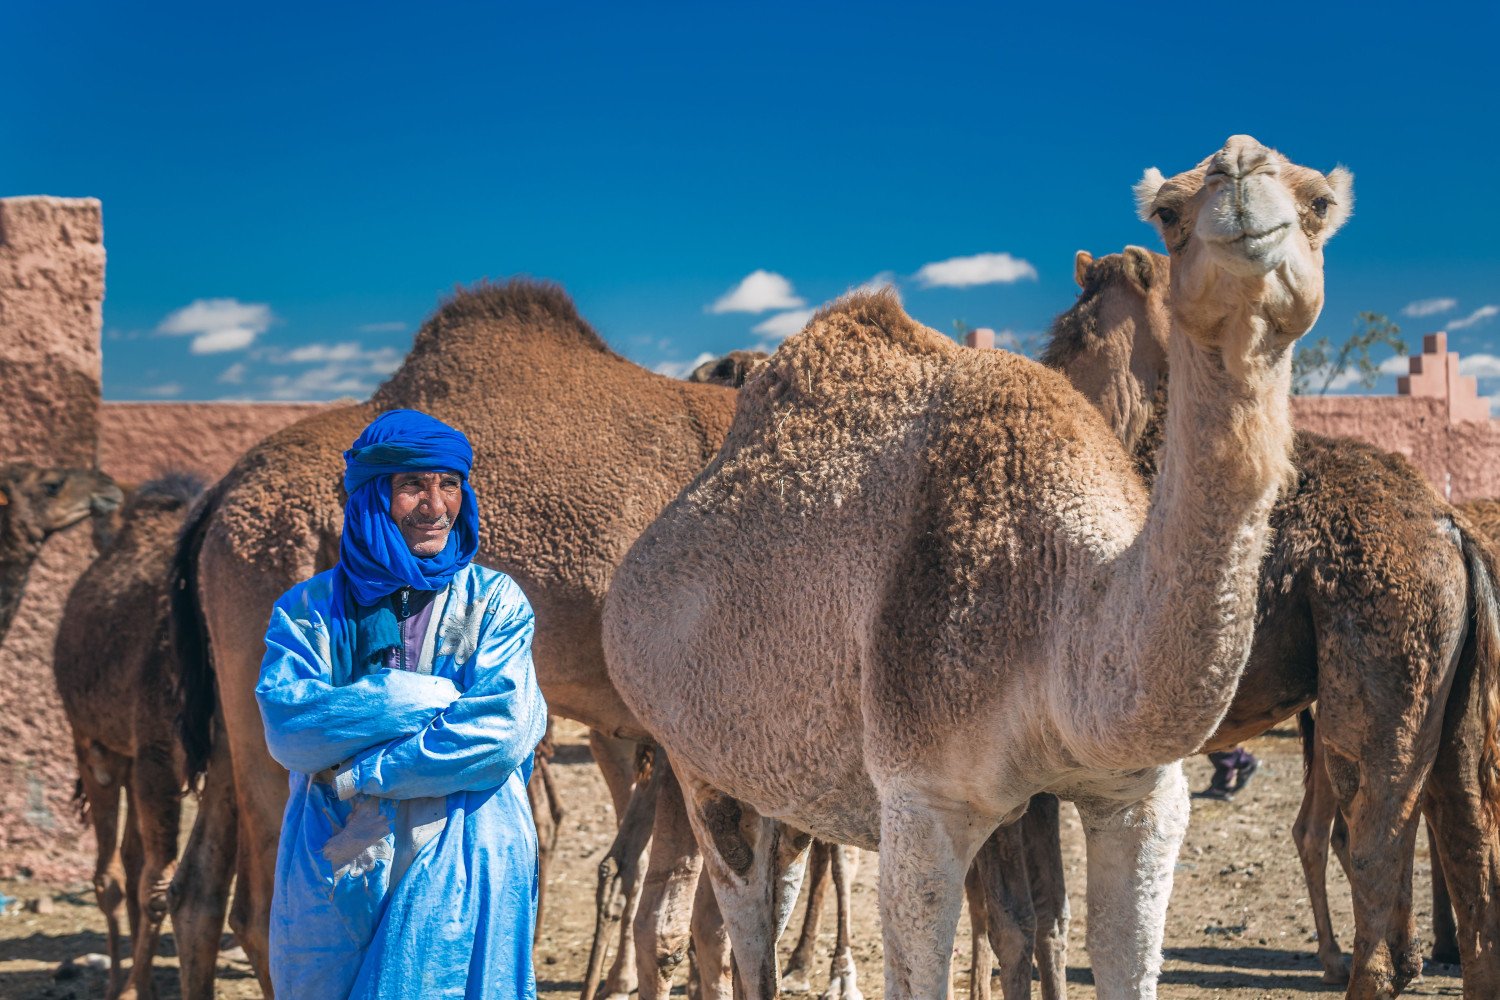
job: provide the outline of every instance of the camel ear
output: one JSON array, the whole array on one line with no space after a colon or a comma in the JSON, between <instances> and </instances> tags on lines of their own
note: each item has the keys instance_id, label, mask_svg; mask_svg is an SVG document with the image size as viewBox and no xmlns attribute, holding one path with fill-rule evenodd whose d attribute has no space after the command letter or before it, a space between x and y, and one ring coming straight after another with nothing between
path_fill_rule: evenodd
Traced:
<instances>
[{"instance_id":1,"label":"camel ear","mask_svg":"<svg viewBox=\"0 0 1500 1000\"><path fill-rule=\"evenodd\" d=\"M1353 186L1353 173L1346 168L1338 166L1326 175L1326 180L1333 191L1334 197L1329 207L1322 238L1325 242L1346 222L1352 213L1354 203Z\"/></svg>"},{"instance_id":2,"label":"camel ear","mask_svg":"<svg viewBox=\"0 0 1500 1000\"><path fill-rule=\"evenodd\" d=\"M1153 215L1154 204L1157 194L1167 180L1158 168L1152 167L1147 169L1133 188L1138 216L1142 221L1157 225Z\"/></svg>"},{"instance_id":3,"label":"camel ear","mask_svg":"<svg viewBox=\"0 0 1500 1000\"><path fill-rule=\"evenodd\" d=\"M1144 292L1149 290L1155 278L1154 267L1150 252L1142 247L1132 245L1126 247L1123 252L1126 264L1126 273L1130 280Z\"/></svg>"},{"instance_id":4,"label":"camel ear","mask_svg":"<svg viewBox=\"0 0 1500 1000\"><path fill-rule=\"evenodd\" d=\"M1094 256L1086 250L1078 250L1075 256L1075 282L1081 289L1085 287L1088 272L1094 262Z\"/></svg>"}]
</instances>

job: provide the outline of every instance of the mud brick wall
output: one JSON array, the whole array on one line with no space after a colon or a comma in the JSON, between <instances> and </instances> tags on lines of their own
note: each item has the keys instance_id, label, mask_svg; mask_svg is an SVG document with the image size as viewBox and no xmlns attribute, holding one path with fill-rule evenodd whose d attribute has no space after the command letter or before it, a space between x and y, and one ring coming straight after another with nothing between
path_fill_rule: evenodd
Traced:
<instances>
[{"instance_id":1,"label":"mud brick wall","mask_svg":"<svg viewBox=\"0 0 1500 1000\"><path fill-rule=\"evenodd\" d=\"M242 453L271 433L334 404L320 403L151 403L105 402L100 421L99 466L128 489L170 472L193 472L211 483L229 470Z\"/></svg>"},{"instance_id":2,"label":"mud brick wall","mask_svg":"<svg viewBox=\"0 0 1500 1000\"><path fill-rule=\"evenodd\" d=\"M93 467L96 461L101 377L100 338L105 264L100 203L96 199L0 198L0 388L8 403L0 412L0 459ZM68 590L94 554L88 522L50 538L32 572L17 618L0 649L6 680L0 687L0 875L28 866L42 876L60 863L68 865L83 832L71 803L75 774L70 738L55 695L50 660L57 619Z\"/></svg>"},{"instance_id":3,"label":"mud brick wall","mask_svg":"<svg viewBox=\"0 0 1500 1000\"><path fill-rule=\"evenodd\" d=\"M1293 420L1297 428L1327 435L1355 437L1381 448L1400 453L1412 461L1451 502L1500 496L1500 420L1451 420L1446 399L1414 396L1318 396L1292 399Z\"/></svg>"}]
</instances>

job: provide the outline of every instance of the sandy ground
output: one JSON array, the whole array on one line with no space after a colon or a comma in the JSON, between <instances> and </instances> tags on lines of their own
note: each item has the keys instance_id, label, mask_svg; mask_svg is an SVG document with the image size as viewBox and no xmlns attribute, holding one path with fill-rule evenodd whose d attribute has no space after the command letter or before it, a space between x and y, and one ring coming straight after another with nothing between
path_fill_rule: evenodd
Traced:
<instances>
[{"instance_id":1,"label":"sandy ground","mask_svg":"<svg viewBox=\"0 0 1500 1000\"><path fill-rule=\"evenodd\" d=\"M1250 746L1265 762L1253 785L1231 804L1196 799L1191 827L1180 859L1167 929L1161 997L1239 1000L1342 995L1341 989L1322 985L1314 956L1315 938L1300 867L1288 833L1300 800L1300 756L1294 731L1272 732ZM595 867L608 845L613 823L606 792L578 727L562 727L557 769L567 808L538 957L539 994L548 1000L578 997L592 929ZM60 962L105 950L104 925L87 884L61 885L0 881L0 893L25 900L46 896L54 902L52 912L40 916L15 907L0 919L0 999L28 1000L103 997L104 974L90 971L70 980L53 979ZM1064 840L1073 909L1069 997L1090 1000L1095 997L1085 945L1083 840L1075 812L1064 805ZM877 864L873 855L862 863L854 890L856 951L861 987L870 1000L881 997L881 956L876 898ZM222 962L218 996L238 1000L262 995L241 952ZM1347 884L1335 863L1329 879L1336 928L1346 948L1354 936ZM1460 996L1462 990L1453 968L1429 966L1425 979L1407 990L1411 996ZM1419 837L1416 895L1420 926L1425 939L1430 927L1429 865L1424 837ZM179 997L171 939L166 937L155 978L162 998ZM960 926L955 953L956 983L961 994L967 985L968 929ZM1210 770L1204 760L1189 761L1190 785L1205 788ZM824 962L831 943L832 902L824 923ZM787 933L783 956L796 937Z\"/></svg>"}]
</instances>

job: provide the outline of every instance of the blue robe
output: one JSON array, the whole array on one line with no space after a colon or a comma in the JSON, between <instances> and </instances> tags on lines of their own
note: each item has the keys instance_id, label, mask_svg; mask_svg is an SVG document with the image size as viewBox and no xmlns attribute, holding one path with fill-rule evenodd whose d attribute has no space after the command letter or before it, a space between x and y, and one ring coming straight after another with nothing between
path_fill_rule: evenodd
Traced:
<instances>
[{"instance_id":1,"label":"blue robe","mask_svg":"<svg viewBox=\"0 0 1500 1000\"><path fill-rule=\"evenodd\" d=\"M275 605L266 638L267 650L256 691L272 756L292 772L279 849L270 927L271 975L278 997L288 1000L444 997L533 999L536 987L530 959L537 889L537 839L526 791L534 748L545 731L547 712L529 656L535 617L519 587L506 575L471 564L459 570L438 595L419 673L378 668L360 676L334 676L329 624L342 620L347 598L335 572L324 572L288 591Z\"/></svg>"}]
</instances>

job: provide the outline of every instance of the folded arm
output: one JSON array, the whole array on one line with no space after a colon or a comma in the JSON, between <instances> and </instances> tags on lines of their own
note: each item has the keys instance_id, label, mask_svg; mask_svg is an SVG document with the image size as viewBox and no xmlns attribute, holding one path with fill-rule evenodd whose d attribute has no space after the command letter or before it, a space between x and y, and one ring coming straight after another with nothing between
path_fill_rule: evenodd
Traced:
<instances>
[{"instance_id":1,"label":"folded arm","mask_svg":"<svg viewBox=\"0 0 1500 1000\"><path fill-rule=\"evenodd\" d=\"M266 638L267 648L255 694L263 716L267 745L273 758L290 770L312 774L333 766L366 749L421 730L458 697L458 689L449 679L403 671L379 670L346 685L333 686L331 669L309 622L292 618L279 604L273 611Z\"/></svg>"},{"instance_id":2,"label":"folded arm","mask_svg":"<svg viewBox=\"0 0 1500 1000\"><path fill-rule=\"evenodd\" d=\"M547 711L535 678L530 652L535 616L514 583L508 585L508 597L485 626L472 665L473 684L416 733L367 750L336 776L335 785L341 798L348 798L356 792L397 799L446 795L458 791L477 791L501 786L528 758L545 732Z\"/></svg>"}]
</instances>

